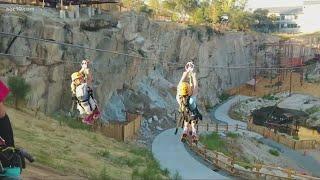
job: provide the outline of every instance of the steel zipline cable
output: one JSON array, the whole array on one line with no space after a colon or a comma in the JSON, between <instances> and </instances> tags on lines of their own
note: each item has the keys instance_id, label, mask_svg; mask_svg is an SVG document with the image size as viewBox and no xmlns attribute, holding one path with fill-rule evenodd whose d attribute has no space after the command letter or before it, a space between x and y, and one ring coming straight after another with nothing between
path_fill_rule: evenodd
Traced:
<instances>
[{"instance_id":1,"label":"steel zipline cable","mask_svg":"<svg viewBox=\"0 0 320 180\"><path fill-rule=\"evenodd\" d=\"M150 58L132 55L125 53L114 51L102 49L94 48L78 45L68 43L53 41L55 40L49 40L41 38L31 37L18 34L8 33L4 32L0 32L0 35L17 37L34 40L37 41L41 41L47 43L51 43L59 45L67 46L77 48L86 49L100 52L109 53L126 56L141 59L158 60L155 58ZM198 68L201 69L254 69L254 68L258 70L290 70L303 68L305 66L293 67L268 67L254 66L250 66L250 64L241 64L243 65L231 66L203 66L199 65ZM185 65L180 63L169 62L165 63L161 62L157 62L157 64L150 62L149 68L150 67L154 67L158 64L167 65L165 66L176 68L184 68ZM26 57L30 59L47 60L47 58L35 57L23 55L12 54L4 53L0 53L0 55L4 56L19 57ZM77 61L65 61L57 60L52 62L54 63L53 64L60 63L73 64L77 64L81 62ZM100 67L107 67L110 65L103 63L93 63L96 65ZM45 65L49 65L51 64L47 64Z\"/></svg>"}]
</instances>

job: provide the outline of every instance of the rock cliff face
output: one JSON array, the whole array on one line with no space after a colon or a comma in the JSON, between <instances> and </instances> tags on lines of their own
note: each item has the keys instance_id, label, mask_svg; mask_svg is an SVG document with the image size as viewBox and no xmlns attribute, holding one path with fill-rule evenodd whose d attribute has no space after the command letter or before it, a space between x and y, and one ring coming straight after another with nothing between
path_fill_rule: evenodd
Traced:
<instances>
[{"instance_id":1,"label":"rock cliff face","mask_svg":"<svg viewBox=\"0 0 320 180\"><path fill-rule=\"evenodd\" d=\"M218 102L217 95L227 88L233 87L252 78L253 74L249 68L235 69L226 69L225 67L243 66L247 67L254 65L254 58L257 47L266 42L278 42L277 38L265 35L239 32L230 32L223 34L215 33L211 28L201 27L188 27L166 22L152 22L145 15L129 12L118 15L104 14L96 16L90 19L83 16L81 20L62 20L58 18L58 12L51 10L44 12L37 9L26 14L2 13L0 19L0 30L4 32L33 37L87 47L87 49L45 42L38 40L1 35L0 52L4 53L29 56L23 57L1 56L0 76L8 76L12 74L17 74L25 78L32 86L32 90L28 97L28 106L33 107L38 107L43 111L51 113L61 110L69 110L71 105L70 82L71 73L80 69L80 63L83 58L90 58L93 62L92 68L94 76L94 90L105 120L125 120L124 110L132 111L139 110L143 111L145 118L157 116L166 119L173 118L173 111L177 106L175 99L175 87L181 77L185 63L192 60L195 64L200 88L198 103L203 112L205 106L211 106ZM264 57L264 51L273 51L267 48L257 53L257 66L269 66L271 61L268 57ZM103 49L108 51L95 51L88 48ZM121 53L130 54L126 56Z\"/></svg>"}]
</instances>

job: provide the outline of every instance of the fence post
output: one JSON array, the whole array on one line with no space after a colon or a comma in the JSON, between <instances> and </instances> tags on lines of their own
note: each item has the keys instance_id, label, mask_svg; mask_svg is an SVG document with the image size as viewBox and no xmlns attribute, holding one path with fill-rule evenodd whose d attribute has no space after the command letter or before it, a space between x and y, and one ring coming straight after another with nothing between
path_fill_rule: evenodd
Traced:
<instances>
[{"instance_id":1,"label":"fence post","mask_svg":"<svg viewBox=\"0 0 320 180\"><path fill-rule=\"evenodd\" d=\"M229 127L228 126L230 125L227 124L226 128L226 132L228 132Z\"/></svg>"},{"instance_id":2,"label":"fence post","mask_svg":"<svg viewBox=\"0 0 320 180\"><path fill-rule=\"evenodd\" d=\"M258 180L260 176L260 172L261 166L260 164L255 164L256 176Z\"/></svg>"},{"instance_id":3,"label":"fence post","mask_svg":"<svg viewBox=\"0 0 320 180\"><path fill-rule=\"evenodd\" d=\"M296 141L294 141L293 146L294 151L296 148Z\"/></svg>"},{"instance_id":4,"label":"fence post","mask_svg":"<svg viewBox=\"0 0 320 180\"><path fill-rule=\"evenodd\" d=\"M204 150L204 158L206 161L206 153L207 145L205 145Z\"/></svg>"},{"instance_id":5,"label":"fence post","mask_svg":"<svg viewBox=\"0 0 320 180\"><path fill-rule=\"evenodd\" d=\"M238 131L238 124L236 124L236 131Z\"/></svg>"},{"instance_id":6,"label":"fence post","mask_svg":"<svg viewBox=\"0 0 320 180\"><path fill-rule=\"evenodd\" d=\"M207 122L207 131L209 131L209 124Z\"/></svg>"},{"instance_id":7,"label":"fence post","mask_svg":"<svg viewBox=\"0 0 320 180\"><path fill-rule=\"evenodd\" d=\"M218 123L216 123L216 130L218 133L219 128L218 130L219 126L218 128Z\"/></svg>"},{"instance_id":8,"label":"fence post","mask_svg":"<svg viewBox=\"0 0 320 180\"><path fill-rule=\"evenodd\" d=\"M218 154L219 153L215 152L216 157L215 162L216 160L216 166L220 166L218 164L219 161L218 160Z\"/></svg>"},{"instance_id":9,"label":"fence post","mask_svg":"<svg viewBox=\"0 0 320 180\"><path fill-rule=\"evenodd\" d=\"M235 159L233 155L232 157L231 164L231 172L234 173L234 168L235 170L234 165Z\"/></svg>"},{"instance_id":10,"label":"fence post","mask_svg":"<svg viewBox=\"0 0 320 180\"><path fill-rule=\"evenodd\" d=\"M288 178L292 179L291 178L292 176L292 172L291 169L287 169Z\"/></svg>"}]
</instances>

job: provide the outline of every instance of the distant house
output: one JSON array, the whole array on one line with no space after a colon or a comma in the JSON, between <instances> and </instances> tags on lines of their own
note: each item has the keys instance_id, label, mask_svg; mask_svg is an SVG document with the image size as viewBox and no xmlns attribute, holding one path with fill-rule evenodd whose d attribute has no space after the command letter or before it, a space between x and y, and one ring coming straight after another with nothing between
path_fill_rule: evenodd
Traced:
<instances>
[{"instance_id":1,"label":"distant house","mask_svg":"<svg viewBox=\"0 0 320 180\"><path fill-rule=\"evenodd\" d=\"M281 7L263 8L261 9L266 9L269 11L268 15L270 16L274 15L277 19L275 23L278 27L278 31L280 32L287 33L300 33L298 32L308 33L318 31L320 31L320 0L304 0L302 6L288 7ZM256 9L250 9L252 11Z\"/></svg>"},{"instance_id":2,"label":"distant house","mask_svg":"<svg viewBox=\"0 0 320 180\"><path fill-rule=\"evenodd\" d=\"M274 16L277 18L276 22L275 22L278 27L278 31L280 32L289 33L295 33L300 32L299 16L301 16L303 13L303 7L297 6L299 7L283 7L265 8L269 11L268 16Z\"/></svg>"}]
</instances>

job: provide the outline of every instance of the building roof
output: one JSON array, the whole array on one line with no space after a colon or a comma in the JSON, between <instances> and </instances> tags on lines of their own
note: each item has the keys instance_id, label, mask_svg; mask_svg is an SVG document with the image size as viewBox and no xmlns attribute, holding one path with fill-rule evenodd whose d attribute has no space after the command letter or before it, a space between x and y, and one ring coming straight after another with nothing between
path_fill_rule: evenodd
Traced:
<instances>
[{"instance_id":1,"label":"building roof","mask_svg":"<svg viewBox=\"0 0 320 180\"><path fill-rule=\"evenodd\" d=\"M299 14L303 12L303 7L301 6L297 6L293 7L277 7L263 8L266 9L270 12L269 13L289 14Z\"/></svg>"}]
</instances>

